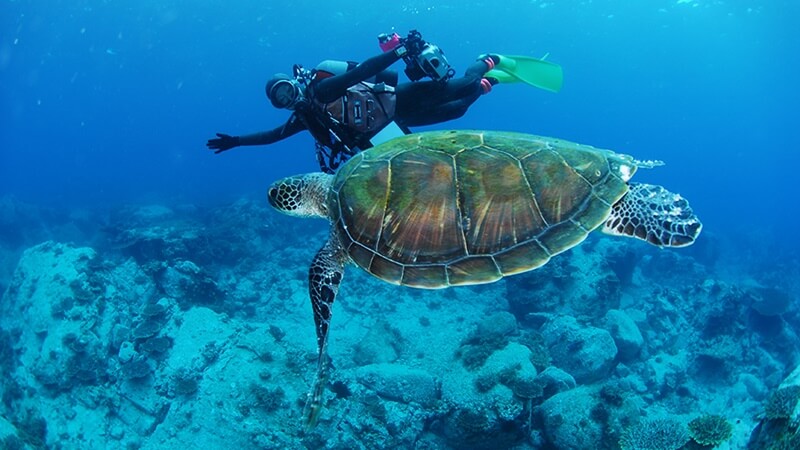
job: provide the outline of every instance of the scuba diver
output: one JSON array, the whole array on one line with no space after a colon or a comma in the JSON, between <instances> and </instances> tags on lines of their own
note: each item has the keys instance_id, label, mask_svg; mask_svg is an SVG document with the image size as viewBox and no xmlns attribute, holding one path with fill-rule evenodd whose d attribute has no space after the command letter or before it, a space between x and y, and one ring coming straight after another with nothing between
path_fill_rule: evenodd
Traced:
<instances>
[{"instance_id":1,"label":"scuba diver","mask_svg":"<svg viewBox=\"0 0 800 450\"><path fill-rule=\"evenodd\" d=\"M359 63L324 60L313 71L294 64L292 76L277 73L267 83L265 89L268 98L274 107L293 111L286 123L272 130L239 136L217 133L217 137L208 140L207 147L217 154L238 146L265 145L281 140L307 129L315 139L317 160L323 172L333 173L340 164L358 152L402 134L410 134L409 127L436 124L461 117L474 102L499 82L521 81L536 85L525 77L525 57L508 57L492 54L482 56L467 69L463 77L454 79L455 71L448 63L442 51L436 46L423 40L420 33L413 29L405 39L396 34L379 36L379 43L383 53ZM560 67L552 63L534 60L558 69L555 79L539 83L539 87L556 91L561 87ZM406 64L405 72L411 82L398 84L396 72L387 69L401 58ZM546 77L536 73L537 82Z\"/></svg>"}]
</instances>

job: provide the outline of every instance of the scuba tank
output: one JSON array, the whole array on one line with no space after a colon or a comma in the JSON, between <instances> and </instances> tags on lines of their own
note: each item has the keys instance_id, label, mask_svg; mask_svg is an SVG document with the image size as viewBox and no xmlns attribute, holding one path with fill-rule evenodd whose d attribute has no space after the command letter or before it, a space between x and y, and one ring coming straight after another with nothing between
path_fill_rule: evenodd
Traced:
<instances>
[{"instance_id":1,"label":"scuba tank","mask_svg":"<svg viewBox=\"0 0 800 450\"><path fill-rule=\"evenodd\" d=\"M358 63L351 61L326 60L321 62L316 66L315 70L317 79L321 79L342 74L356 67ZM375 75L363 81L373 84L378 84L383 83L389 86L396 87L398 83L398 76L397 72L389 69L386 69Z\"/></svg>"}]
</instances>

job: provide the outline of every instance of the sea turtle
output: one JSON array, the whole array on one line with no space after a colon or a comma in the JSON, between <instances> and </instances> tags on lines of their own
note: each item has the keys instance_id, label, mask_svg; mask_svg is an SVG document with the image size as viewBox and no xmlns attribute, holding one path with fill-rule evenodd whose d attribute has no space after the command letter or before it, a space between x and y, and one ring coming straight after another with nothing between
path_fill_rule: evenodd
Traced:
<instances>
[{"instance_id":1,"label":"sea turtle","mask_svg":"<svg viewBox=\"0 0 800 450\"><path fill-rule=\"evenodd\" d=\"M581 243L589 232L601 226L605 233L639 238L657 246L681 247L693 243L702 226L684 198L659 186L627 182L639 167L652 167L657 163L636 161L630 156L562 140L518 133L487 131L434 131L397 138L353 156L335 175L316 173L290 177L275 182L268 190L269 203L280 211L293 216L329 218L332 226L328 241L317 253L309 269L309 291L315 320L319 355L317 378L306 409L307 424L314 425L321 406L321 396L327 373L326 345L332 307L347 263L352 262L382 280L394 284L433 289L491 282L544 265L551 257Z\"/></svg>"}]
</instances>

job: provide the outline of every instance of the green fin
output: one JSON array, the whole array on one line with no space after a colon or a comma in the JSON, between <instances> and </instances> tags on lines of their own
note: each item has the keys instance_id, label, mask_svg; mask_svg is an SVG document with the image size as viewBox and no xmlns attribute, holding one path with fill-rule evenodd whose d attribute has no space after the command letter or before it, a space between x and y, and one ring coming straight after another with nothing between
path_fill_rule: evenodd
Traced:
<instances>
[{"instance_id":1,"label":"green fin","mask_svg":"<svg viewBox=\"0 0 800 450\"><path fill-rule=\"evenodd\" d=\"M501 83L506 83L523 82L538 88L553 92L559 92L563 83L563 72L561 67L557 64L541 59L526 56L512 55L499 55L500 61L496 68L487 72L485 76L497 79Z\"/></svg>"}]
</instances>

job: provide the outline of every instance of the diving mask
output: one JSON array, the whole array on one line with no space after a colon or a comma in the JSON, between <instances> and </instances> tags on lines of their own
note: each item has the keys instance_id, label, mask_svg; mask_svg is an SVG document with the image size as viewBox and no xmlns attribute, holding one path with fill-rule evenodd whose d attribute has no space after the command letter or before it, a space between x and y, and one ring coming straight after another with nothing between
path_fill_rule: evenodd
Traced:
<instances>
[{"instance_id":1,"label":"diving mask","mask_svg":"<svg viewBox=\"0 0 800 450\"><path fill-rule=\"evenodd\" d=\"M276 108L285 109L293 109L297 103L303 99L303 87L297 80L291 79L282 79L275 82L272 86L268 94L268 96L271 102Z\"/></svg>"}]
</instances>

